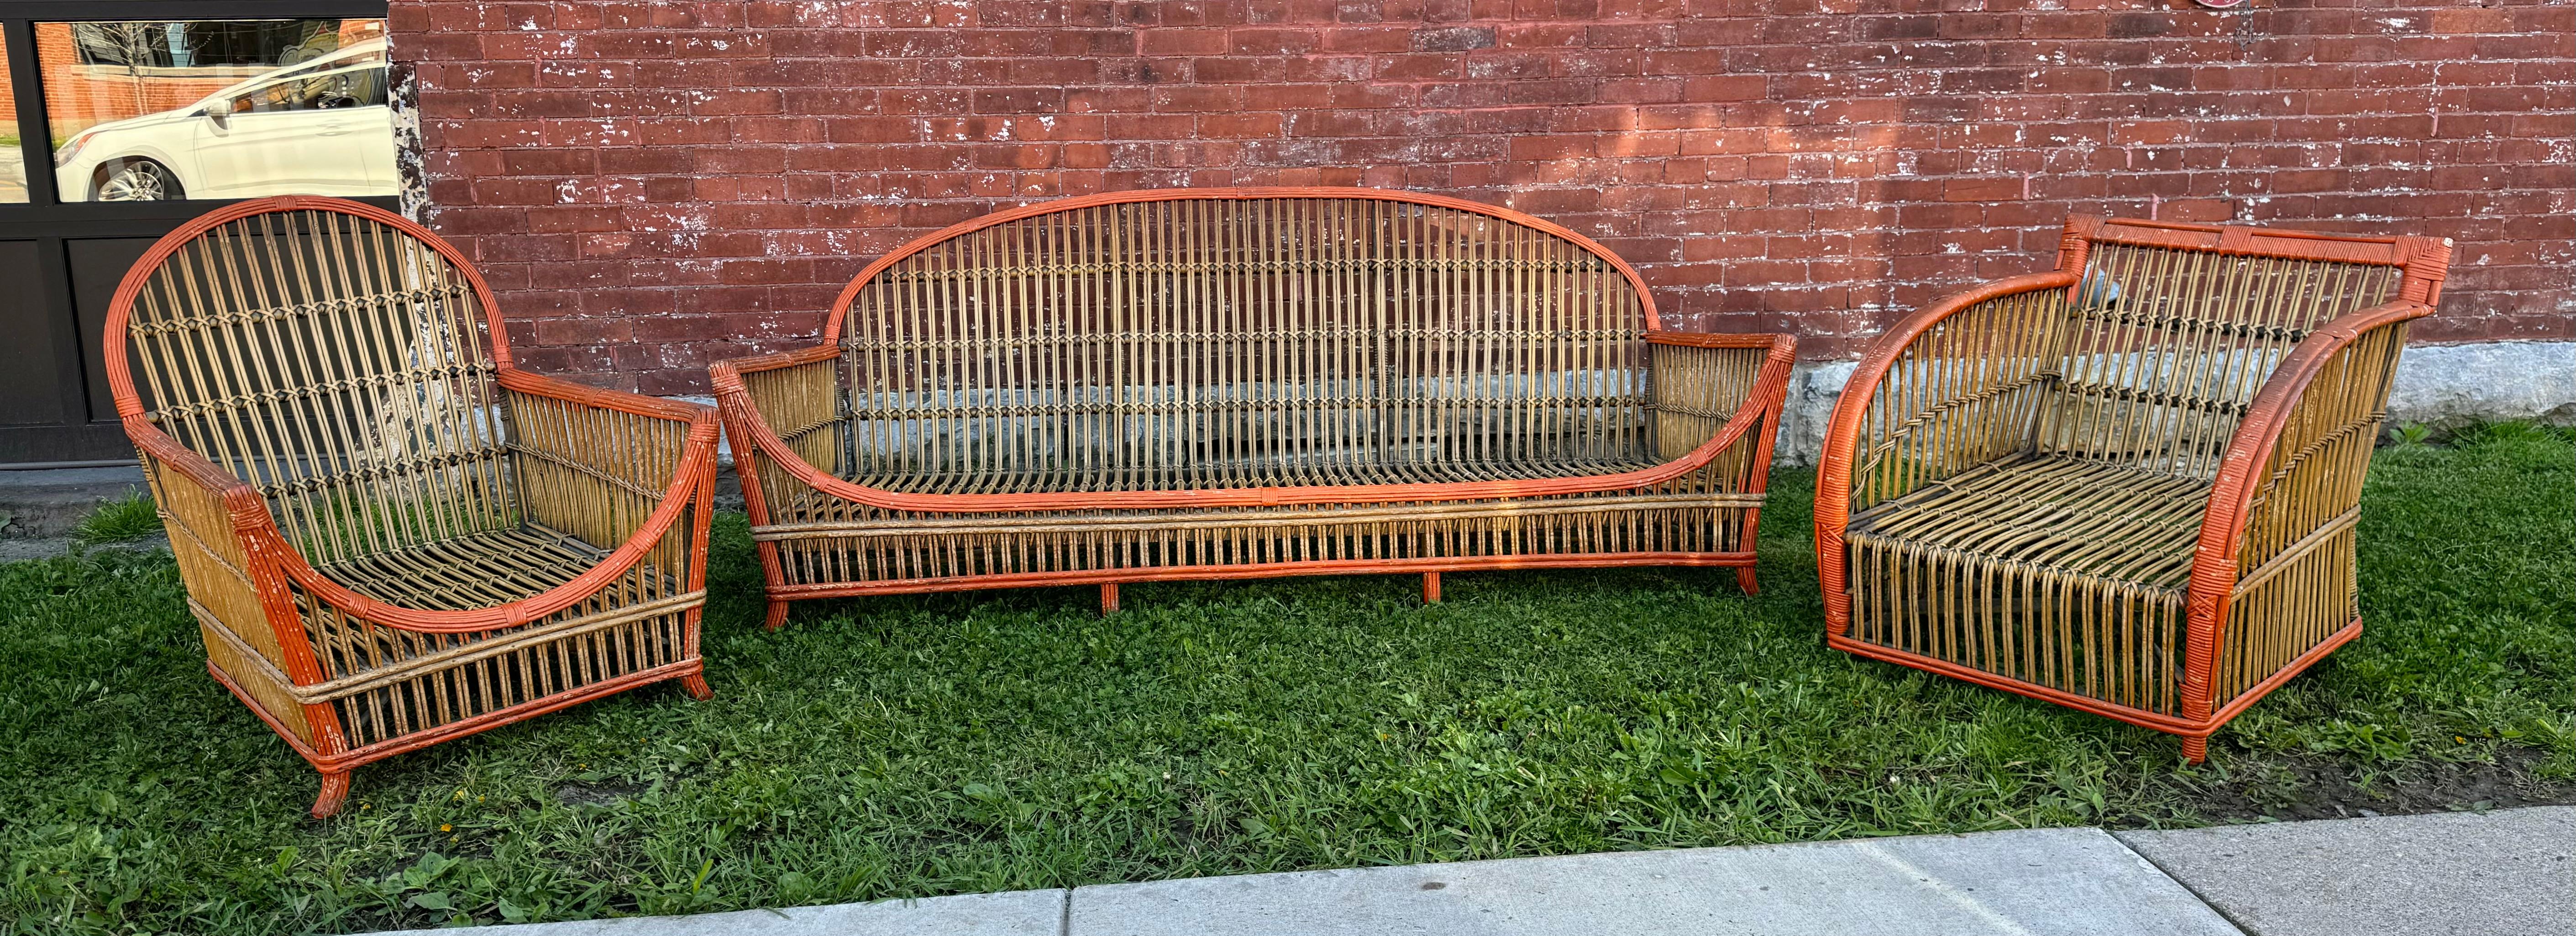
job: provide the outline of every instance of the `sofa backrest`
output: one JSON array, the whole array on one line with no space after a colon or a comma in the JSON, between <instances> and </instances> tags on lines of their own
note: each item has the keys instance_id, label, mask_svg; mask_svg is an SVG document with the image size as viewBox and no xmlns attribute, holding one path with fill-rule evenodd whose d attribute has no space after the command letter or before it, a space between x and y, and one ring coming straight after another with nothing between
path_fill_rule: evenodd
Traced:
<instances>
[{"instance_id":1,"label":"sofa backrest","mask_svg":"<svg viewBox=\"0 0 2576 936\"><path fill-rule=\"evenodd\" d=\"M2259 228L2078 217L2067 224L2059 269L2081 269L2058 337L2056 379L2039 409L2033 438L2038 452L2203 479L2212 477L2252 399L2284 356L2310 332L2336 318L2399 298L2434 302L2447 264L2448 244L2436 238L2345 236Z\"/></svg>"},{"instance_id":2,"label":"sofa backrest","mask_svg":"<svg viewBox=\"0 0 2576 936\"><path fill-rule=\"evenodd\" d=\"M1454 199L1380 190L1329 189L1150 190L1064 200L1001 213L923 238L869 267L836 302L826 333L842 347L849 422L843 474L1094 471L1108 485L1273 483L1342 465L1633 459L1646 450L1645 334L1654 312L1632 269L1591 239L1516 212Z\"/></svg>"}]
</instances>

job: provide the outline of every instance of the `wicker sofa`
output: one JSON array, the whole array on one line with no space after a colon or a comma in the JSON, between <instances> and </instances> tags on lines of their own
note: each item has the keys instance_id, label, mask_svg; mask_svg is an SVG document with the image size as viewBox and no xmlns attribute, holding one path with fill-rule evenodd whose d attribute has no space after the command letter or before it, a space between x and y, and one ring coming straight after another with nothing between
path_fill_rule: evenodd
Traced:
<instances>
[{"instance_id":1,"label":"wicker sofa","mask_svg":"<svg viewBox=\"0 0 2576 936\"><path fill-rule=\"evenodd\" d=\"M2445 238L2355 236L2077 216L2065 228L2057 271L1997 281L1939 302L1891 328L1851 376L1825 439L1814 519L1830 646L2063 704L2180 736L2185 757L2204 760L2208 735L2268 692L2360 633L2354 545L2360 493L2409 322L2433 311L2452 248Z\"/></svg>"},{"instance_id":2,"label":"wicker sofa","mask_svg":"<svg viewBox=\"0 0 2576 936\"><path fill-rule=\"evenodd\" d=\"M1734 567L1750 592L1756 521L1795 342L1789 336L1689 334L1659 330L1652 301L1630 266L1588 237L1516 212L1450 198L1348 187L1124 192L1037 204L962 223L910 243L863 270L832 306L818 348L715 364L711 373L742 481L775 628L793 599L1044 585L1096 585L1114 612L1118 582L1348 573L1419 573L1432 601L1444 570L1653 564Z\"/></svg>"}]
</instances>

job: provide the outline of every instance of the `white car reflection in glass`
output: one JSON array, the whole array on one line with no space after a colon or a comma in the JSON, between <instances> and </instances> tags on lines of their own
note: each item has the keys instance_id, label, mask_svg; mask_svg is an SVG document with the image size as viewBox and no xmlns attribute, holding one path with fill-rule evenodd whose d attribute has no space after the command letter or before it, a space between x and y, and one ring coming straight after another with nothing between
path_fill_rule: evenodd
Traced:
<instances>
[{"instance_id":1,"label":"white car reflection in glass","mask_svg":"<svg viewBox=\"0 0 2576 936\"><path fill-rule=\"evenodd\" d=\"M283 194L382 195L394 192L392 122L387 100L387 44L373 39L309 61L263 73L184 107L92 126L63 143L55 155L57 188L65 201L117 201L244 198Z\"/></svg>"}]
</instances>

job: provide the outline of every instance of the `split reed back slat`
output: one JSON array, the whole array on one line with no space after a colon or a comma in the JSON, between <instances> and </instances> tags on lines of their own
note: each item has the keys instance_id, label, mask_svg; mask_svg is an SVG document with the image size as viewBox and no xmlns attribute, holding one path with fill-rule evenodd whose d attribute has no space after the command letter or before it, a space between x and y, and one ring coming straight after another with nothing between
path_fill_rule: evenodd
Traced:
<instances>
[{"instance_id":1,"label":"split reed back slat","mask_svg":"<svg viewBox=\"0 0 2576 936\"><path fill-rule=\"evenodd\" d=\"M1950 673L2186 735L2186 752L2199 757L2209 732L2264 691L2359 631L2352 582L2351 522L2408 320L2429 312L2447 263L2448 243L2081 218L2070 223L2058 271L1987 284L1902 323L1855 373L1827 438L1817 518L1832 642L1848 650Z\"/></svg>"},{"instance_id":2,"label":"split reed back slat","mask_svg":"<svg viewBox=\"0 0 2576 936\"><path fill-rule=\"evenodd\" d=\"M854 481L926 491L1161 490L1412 481L1605 469L1646 459L1645 308L1620 268L1573 242L1502 218L1401 201L1286 198L1108 203L994 224L911 254L858 286L842 320Z\"/></svg>"},{"instance_id":3,"label":"split reed back slat","mask_svg":"<svg viewBox=\"0 0 2576 936\"><path fill-rule=\"evenodd\" d=\"M325 775L316 815L337 810L352 766L644 682L678 677L703 694L696 634L716 425L707 409L571 386L513 370L485 287L459 254L409 222L372 207L334 199L284 197L222 207L162 240L129 273L112 304L105 342L110 381L166 522L215 673Z\"/></svg>"},{"instance_id":4,"label":"split reed back slat","mask_svg":"<svg viewBox=\"0 0 2576 936\"><path fill-rule=\"evenodd\" d=\"M203 231L145 274L134 292L128 328L143 409L173 438L251 484L268 498L282 531L315 564L502 528L513 521L494 363L482 327L485 312L463 274L437 252L386 225L330 211L282 211L252 215Z\"/></svg>"}]
</instances>

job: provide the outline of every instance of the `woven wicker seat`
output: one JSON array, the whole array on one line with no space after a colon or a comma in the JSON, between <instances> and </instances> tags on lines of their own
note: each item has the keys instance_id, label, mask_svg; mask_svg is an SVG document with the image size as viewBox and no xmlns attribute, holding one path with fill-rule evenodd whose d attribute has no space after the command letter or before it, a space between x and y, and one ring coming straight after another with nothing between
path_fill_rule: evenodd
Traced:
<instances>
[{"instance_id":1,"label":"woven wicker seat","mask_svg":"<svg viewBox=\"0 0 2576 936\"><path fill-rule=\"evenodd\" d=\"M544 379L513 368L488 289L455 249L393 214L341 199L286 197L229 205L172 232L142 258L111 301L104 356L121 418L142 459L207 646L209 670L324 774L315 816L339 810L354 766L646 683L673 678L705 698L697 642L718 427L712 410Z\"/></svg>"},{"instance_id":2,"label":"woven wicker seat","mask_svg":"<svg viewBox=\"0 0 2576 936\"><path fill-rule=\"evenodd\" d=\"M1038 585L1099 585L1109 610L1123 581L1364 572L1420 573L1432 601L1443 570L1664 563L1732 567L1750 590L1755 524L1794 344L1787 336L1679 334L1656 329L1652 302L1628 265L1588 238L1518 213L1453 199L1355 188L1135 191L1046 203L967 222L913 242L864 270L833 306L820 348L717 364L712 373L736 453L777 626L793 598Z\"/></svg>"},{"instance_id":3,"label":"woven wicker seat","mask_svg":"<svg viewBox=\"0 0 2576 936\"><path fill-rule=\"evenodd\" d=\"M376 552L316 567L318 573L357 592L386 603L425 610L473 610L527 599L570 582L599 563L608 551L572 536L539 529L504 529Z\"/></svg>"},{"instance_id":4,"label":"woven wicker seat","mask_svg":"<svg viewBox=\"0 0 2576 936\"><path fill-rule=\"evenodd\" d=\"M1820 469L1816 524L1831 646L2069 705L2183 736L2186 756L2205 758L2207 737L2250 703L2359 633L2352 536L2358 496L2408 321L2430 312L2447 264L2449 242L2080 218L2069 222L2058 271L1997 282L1948 299L1898 325L1859 366L1837 406Z\"/></svg>"},{"instance_id":5,"label":"woven wicker seat","mask_svg":"<svg viewBox=\"0 0 2576 936\"><path fill-rule=\"evenodd\" d=\"M2172 593L2177 601L2189 578L2191 549L2209 492L2207 483L2120 466L2044 457L1989 462L1854 516L1844 538L1892 551L1912 550L1955 557L1960 561L2051 570Z\"/></svg>"}]
</instances>

